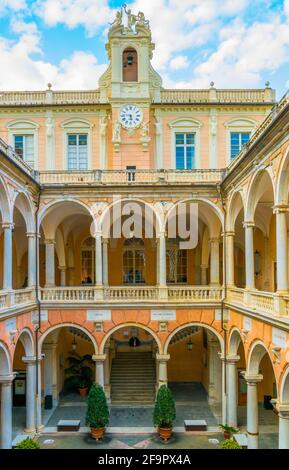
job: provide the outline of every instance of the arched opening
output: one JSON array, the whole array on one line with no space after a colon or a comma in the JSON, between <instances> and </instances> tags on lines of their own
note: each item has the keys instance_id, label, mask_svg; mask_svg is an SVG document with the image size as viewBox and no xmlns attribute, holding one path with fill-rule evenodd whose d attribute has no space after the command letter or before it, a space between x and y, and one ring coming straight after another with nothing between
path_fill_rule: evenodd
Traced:
<instances>
[{"instance_id":1,"label":"arched opening","mask_svg":"<svg viewBox=\"0 0 289 470\"><path fill-rule=\"evenodd\" d=\"M97 353L97 348L95 340L91 334L84 328L74 324L65 324L48 330L40 340L41 353L45 356L41 364L41 393L43 409L51 411L43 413L43 424L49 426L56 426L59 419L65 419L66 415L73 419L77 419L81 420L81 426L85 426L85 413L86 409L85 405L90 387L96 380L96 376L95 363L92 357Z\"/></svg>"},{"instance_id":2,"label":"arched opening","mask_svg":"<svg viewBox=\"0 0 289 470\"><path fill-rule=\"evenodd\" d=\"M253 438L253 445L251 444L253 448L258 447L258 430L259 428L260 439L264 439L263 432L267 431L259 426L265 424L271 426L271 430L275 430L277 437L278 423L278 415L274 412L274 408L271 399L277 399L278 393L273 365L268 351L265 346L261 341L256 341L252 346L249 353L248 366L247 371L249 387L251 387L251 395L250 400L248 394L247 407L247 427L249 422L248 417L254 415L256 426L255 433L251 423L251 428L247 431L252 434L252 430L257 437ZM256 393L252 394L252 387L256 387ZM253 381L250 381L250 377L253 377ZM256 376L258 380L254 380Z\"/></svg>"},{"instance_id":3,"label":"arched opening","mask_svg":"<svg viewBox=\"0 0 289 470\"><path fill-rule=\"evenodd\" d=\"M123 82L137 82L138 80L138 56L137 51L133 48L129 47L124 50L123 53L122 65L123 69Z\"/></svg>"},{"instance_id":4,"label":"arched opening","mask_svg":"<svg viewBox=\"0 0 289 470\"><path fill-rule=\"evenodd\" d=\"M179 419L183 418L188 419L204 419L210 427L222 422L222 363L220 356L222 349L220 337L212 329L200 324L192 324L180 328L170 336L168 345L165 349L169 355L167 370L168 385L172 391L179 409Z\"/></svg>"},{"instance_id":5,"label":"arched opening","mask_svg":"<svg viewBox=\"0 0 289 470\"><path fill-rule=\"evenodd\" d=\"M255 177L250 187L248 195L246 213L246 220L254 222L254 234L253 238L254 252L254 274L255 286L258 290L274 292L277 288L276 244L276 217L273 213L274 201L274 190L272 180L268 172L262 169Z\"/></svg>"},{"instance_id":6,"label":"arched opening","mask_svg":"<svg viewBox=\"0 0 289 470\"><path fill-rule=\"evenodd\" d=\"M13 371L15 374L12 390L13 396L13 430L14 434L22 433L24 429L31 432L35 430L35 385L35 357L33 340L31 331L24 330L20 335L16 344L13 360Z\"/></svg>"},{"instance_id":7,"label":"arched opening","mask_svg":"<svg viewBox=\"0 0 289 470\"><path fill-rule=\"evenodd\" d=\"M159 349L158 345L150 330L138 324L129 324L114 330L106 340L103 348L106 356L104 367L104 378L105 390L113 405L132 404L136 406L152 404L155 398L156 386L156 355Z\"/></svg>"},{"instance_id":8,"label":"arched opening","mask_svg":"<svg viewBox=\"0 0 289 470\"><path fill-rule=\"evenodd\" d=\"M95 240L91 235L92 217L89 211L84 205L72 200L73 201L58 202L52 206L42 215L40 230L41 235L40 244L40 284L43 287L66 286L80 286L86 284L93 284L95 281Z\"/></svg>"},{"instance_id":9,"label":"arched opening","mask_svg":"<svg viewBox=\"0 0 289 470\"><path fill-rule=\"evenodd\" d=\"M233 329L230 335L229 342L227 368L227 379L228 385L227 387L228 393L236 396L229 396L227 413L228 415L227 420L229 425L235 427L245 426L247 421L247 417L246 413L247 409L247 384L244 375L246 371L246 361L244 345L239 330ZM230 371L229 368L233 368ZM229 409L235 407L235 409Z\"/></svg>"},{"instance_id":10,"label":"arched opening","mask_svg":"<svg viewBox=\"0 0 289 470\"><path fill-rule=\"evenodd\" d=\"M238 192L233 196L229 210L228 218L228 222L230 225L229 229L232 233L234 237L234 245L233 260L234 260L232 276L229 275L229 283L233 281L233 283L236 287L243 288L245 287L246 283L245 256L245 236L243 224L244 220L244 210L243 201L240 193Z\"/></svg>"}]
</instances>

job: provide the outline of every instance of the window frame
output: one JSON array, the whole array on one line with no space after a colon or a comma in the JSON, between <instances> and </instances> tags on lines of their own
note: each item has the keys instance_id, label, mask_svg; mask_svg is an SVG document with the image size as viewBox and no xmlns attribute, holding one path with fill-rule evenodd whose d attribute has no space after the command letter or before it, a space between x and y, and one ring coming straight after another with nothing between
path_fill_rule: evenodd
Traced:
<instances>
[{"instance_id":1,"label":"window frame","mask_svg":"<svg viewBox=\"0 0 289 470\"><path fill-rule=\"evenodd\" d=\"M244 117L238 117L224 123L226 130L226 161L228 166L237 157L231 158L231 133L249 133L251 138L255 131L258 126L257 122L251 119Z\"/></svg>"},{"instance_id":2,"label":"window frame","mask_svg":"<svg viewBox=\"0 0 289 470\"><path fill-rule=\"evenodd\" d=\"M71 120L71 119L61 124L63 134L62 140L63 150L63 168L61 169L68 171L68 135L71 134L87 134L87 170L69 170L70 171L75 171L82 172L92 170L92 130L94 126L91 122L85 120L75 119Z\"/></svg>"},{"instance_id":3,"label":"window frame","mask_svg":"<svg viewBox=\"0 0 289 470\"><path fill-rule=\"evenodd\" d=\"M15 136L33 136L33 169L37 171L39 166L38 143L38 132L39 126L37 123L30 121L17 120L12 122L7 125L8 131L8 142L10 146L14 149L15 140ZM23 161L28 164L32 162L26 161L23 157Z\"/></svg>"},{"instance_id":4,"label":"window frame","mask_svg":"<svg viewBox=\"0 0 289 470\"><path fill-rule=\"evenodd\" d=\"M194 140L195 152L195 167L191 170L200 169L200 153L201 149L200 138L200 132L202 124L201 122L194 119L187 118L183 118L172 121L168 124L171 130L171 169L178 171L191 171L189 170L177 170L176 165L176 134L195 134Z\"/></svg>"}]
</instances>

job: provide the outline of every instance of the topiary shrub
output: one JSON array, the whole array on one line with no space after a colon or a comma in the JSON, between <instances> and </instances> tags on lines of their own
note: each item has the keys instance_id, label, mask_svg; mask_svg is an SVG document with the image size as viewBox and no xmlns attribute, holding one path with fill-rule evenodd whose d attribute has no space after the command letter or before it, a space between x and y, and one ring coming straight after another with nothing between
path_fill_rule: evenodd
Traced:
<instances>
[{"instance_id":1,"label":"topiary shrub","mask_svg":"<svg viewBox=\"0 0 289 470\"><path fill-rule=\"evenodd\" d=\"M154 425L163 428L173 428L173 423L176 417L175 401L170 390L166 385L162 385L159 389L157 395L154 408L153 419Z\"/></svg>"},{"instance_id":2,"label":"topiary shrub","mask_svg":"<svg viewBox=\"0 0 289 470\"><path fill-rule=\"evenodd\" d=\"M40 447L39 443L35 440L31 438L26 438L26 439L18 443L15 447L17 449L40 449Z\"/></svg>"},{"instance_id":3,"label":"topiary shrub","mask_svg":"<svg viewBox=\"0 0 289 470\"><path fill-rule=\"evenodd\" d=\"M98 384L94 383L91 387L88 396L87 403L86 424L93 428L97 429L106 427L109 422L109 409L107 404L107 400L103 388Z\"/></svg>"},{"instance_id":4,"label":"topiary shrub","mask_svg":"<svg viewBox=\"0 0 289 470\"><path fill-rule=\"evenodd\" d=\"M227 439L223 441L220 446L221 449L242 449L242 448L235 440L231 439Z\"/></svg>"}]
</instances>

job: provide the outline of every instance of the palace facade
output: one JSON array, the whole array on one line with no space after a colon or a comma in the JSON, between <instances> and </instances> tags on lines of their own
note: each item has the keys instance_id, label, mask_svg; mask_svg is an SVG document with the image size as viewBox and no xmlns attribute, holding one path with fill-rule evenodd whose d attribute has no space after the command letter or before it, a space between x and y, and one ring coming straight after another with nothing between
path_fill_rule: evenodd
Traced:
<instances>
[{"instance_id":1,"label":"palace facade","mask_svg":"<svg viewBox=\"0 0 289 470\"><path fill-rule=\"evenodd\" d=\"M52 396L55 407L61 398L66 377L67 358L76 350L80 357L92 355L94 380L102 385L111 404L151 404L159 385L168 383L180 393L190 384L199 384L206 396L206 401L219 421L237 427L240 422L240 409L246 409L246 425L249 448L258 448L260 403L267 397L273 398L280 448L289 448L289 287L288 282L289 94L276 103L274 92L267 83L264 89L217 89L212 82L208 89L193 90L165 89L151 62L154 48L149 24L141 13L130 16L125 26L120 12L109 30L107 48L109 65L94 91L56 91L50 83L44 92L0 92L0 338L1 448L10 448L12 441L12 419L16 405L24 405L26 412L25 432L31 433L43 431L45 397ZM197 208L197 241L194 247L180 248L183 235L170 236L169 223L177 225L181 217L178 207L186 208L183 220L189 220L191 203ZM137 211L140 223L151 213L152 221L150 237L129 222ZM130 236L114 236L113 223L129 226ZM113 212L121 212L116 221Z\"/></svg>"}]
</instances>

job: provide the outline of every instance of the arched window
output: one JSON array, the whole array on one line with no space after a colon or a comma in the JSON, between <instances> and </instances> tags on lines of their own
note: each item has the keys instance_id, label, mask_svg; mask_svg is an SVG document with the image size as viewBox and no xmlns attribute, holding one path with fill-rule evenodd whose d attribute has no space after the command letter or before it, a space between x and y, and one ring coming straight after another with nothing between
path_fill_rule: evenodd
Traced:
<instances>
[{"instance_id":1,"label":"arched window","mask_svg":"<svg viewBox=\"0 0 289 470\"><path fill-rule=\"evenodd\" d=\"M137 82L138 80L138 58L137 51L132 48L128 48L123 51L123 81L126 82Z\"/></svg>"},{"instance_id":2,"label":"arched window","mask_svg":"<svg viewBox=\"0 0 289 470\"><path fill-rule=\"evenodd\" d=\"M145 284L145 253L144 244L143 240L135 238L131 238L124 241L123 262L123 280L124 284Z\"/></svg>"},{"instance_id":3,"label":"arched window","mask_svg":"<svg viewBox=\"0 0 289 470\"><path fill-rule=\"evenodd\" d=\"M95 239L92 237L87 237L83 242L81 248L81 280L82 284L86 284L90 285L95 283Z\"/></svg>"},{"instance_id":4,"label":"arched window","mask_svg":"<svg viewBox=\"0 0 289 470\"><path fill-rule=\"evenodd\" d=\"M180 240L176 239L177 240L168 240L167 243L166 255L167 259L166 261L167 271L167 283L187 283L187 250L181 250L179 246Z\"/></svg>"}]
</instances>

